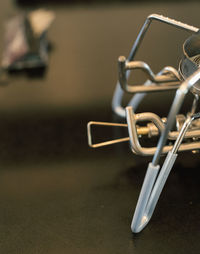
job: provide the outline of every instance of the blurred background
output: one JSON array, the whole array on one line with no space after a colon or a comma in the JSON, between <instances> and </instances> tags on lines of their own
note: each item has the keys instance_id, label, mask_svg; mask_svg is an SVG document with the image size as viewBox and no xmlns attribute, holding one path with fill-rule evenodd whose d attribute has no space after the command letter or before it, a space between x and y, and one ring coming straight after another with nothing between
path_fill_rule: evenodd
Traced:
<instances>
[{"instance_id":1,"label":"blurred background","mask_svg":"<svg viewBox=\"0 0 200 254\"><path fill-rule=\"evenodd\" d=\"M169 180L151 222L145 231L137 236L132 235L130 228L132 216L150 157L133 156L127 143L95 150L88 148L86 130L87 122L91 120L102 121L120 121L112 114L111 101L117 79L117 60L120 55L127 56L136 37L147 16L154 12L199 27L200 23L199 15L200 5L198 1L142 1L58 0L30 1L22 0L10 1L0 2L0 56L5 51L5 23L15 15L28 13L41 8L54 11L55 19L47 34L50 45L48 53L49 57L47 67L43 76L31 76L23 72L6 73L0 87L0 233L0 253L60 253L133 253L198 253L200 232L199 210L200 206L199 186L198 155L187 153L181 155ZM182 55L182 44L190 34L155 22L148 32L136 58L148 63L156 73L165 66L171 65L177 68ZM167 116L174 92L148 95L138 110L157 113L161 116ZM111 138L106 130L100 129L101 139ZM144 81L139 74L135 81Z\"/></svg>"}]
</instances>

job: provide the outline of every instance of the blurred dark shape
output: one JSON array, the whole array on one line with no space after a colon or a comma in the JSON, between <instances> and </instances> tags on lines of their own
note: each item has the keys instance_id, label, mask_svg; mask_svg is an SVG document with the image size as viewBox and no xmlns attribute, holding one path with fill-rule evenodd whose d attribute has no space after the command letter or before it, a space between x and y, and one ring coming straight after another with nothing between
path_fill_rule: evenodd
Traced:
<instances>
[{"instance_id":1,"label":"blurred dark shape","mask_svg":"<svg viewBox=\"0 0 200 254\"><path fill-rule=\"evenodd\" d=\"M30 76L43 76L45 72L46 68L48 64L48 53L49 45L47 37L47 30L52 22L54 18L54 13L42 10L37 10L25 15L19 15L9 20L6 25L5 44L5 49L3 53L2 65L2 69L7 71L10 73L26 73Z\"/></svg>"}]
</instances>

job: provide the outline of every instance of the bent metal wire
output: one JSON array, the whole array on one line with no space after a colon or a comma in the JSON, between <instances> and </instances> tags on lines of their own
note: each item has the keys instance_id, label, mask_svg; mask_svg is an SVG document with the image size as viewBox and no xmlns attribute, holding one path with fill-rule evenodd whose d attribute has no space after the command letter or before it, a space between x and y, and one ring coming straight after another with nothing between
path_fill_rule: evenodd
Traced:
<instances>
[{"instance_id":1,"label":"bent metal wire","mask_svg":"<svg viewBox=\"0 0 200 254\"><path fill-rule=\"evenodd\" d=\"M123 55L118 58L119 80L117 83L112 102L112 106L113 110L117 115L126 119L127 124L116 123L94 122L89 122L87 127L89 146L94 148L126 141L130 141L130 146L133 153L143 155L153 155L153 159L149 164L136 207L131 225L131 228L134 233L138 233L147 225L151 218L160 195L170 172L180 151L196 150L200 149L200 113L196 113L197 104L200 93L200 37L199 28L194 27L172 19L155 14L148 16L137 37L127 60ZM193 34L184 42L183 49L184 56L179 65L179 71L170 66L165 67L155 75L147 63L140 61L134 61L135 55L141 44L146 32L153 20L158 21L190 32ZM137 114L135 112L139 104L147 93L158 91L166 91L172 89L176 90L175 96L167 118L161 118L157 115L149 112ZM91 125L118 126L128 128L129 137L93 144L92 140ZM131 71L137 69L142 70L147 77L146 83L133 86L127 83ZM188 90L192 92L194 96L193 103L191 109L186 115L178 114ZM158 146L146 147L141 146L140 140L144 135L148 135L149 139L153 136L159 136ZM125 108L121 105L124 92L133 93L133 97ZM162 167L159 163L161 155L168 153ZM143 121L148 122L145 127L138 124ZM176 122L176 130L172 130L173 123Z\"/></svg>"}]
</instances>

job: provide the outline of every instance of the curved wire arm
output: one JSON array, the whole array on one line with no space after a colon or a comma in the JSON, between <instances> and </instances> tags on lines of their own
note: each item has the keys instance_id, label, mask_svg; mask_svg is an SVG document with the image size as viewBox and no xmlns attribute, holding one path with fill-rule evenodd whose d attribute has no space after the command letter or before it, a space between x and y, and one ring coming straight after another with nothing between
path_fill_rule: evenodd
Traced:
<instances>
[{"instance_id":1,"label":"curved wire arm","mask_svg":"<svg viewBox=\"0 0 200 254\"><path fill-rule=\"evenodd\" d=\"M199 30L198 28L183 23L163 16L156 14L152 14L147 17L147 18L140 31L133 45L128 58L128 62L133 60L140 45L152 21L152 20L156 20L160 22L165 23L190 32L198 32ZM112 108L115 113L121 117L125 118L125 109L122 105L122 100L124 92L120 86L119 80L116 85L116 86L112 101ZM147 93L139 93L141 94L136 94L131 100L128 105L131 105L136 111L136 108L145 95ZM127 70L125 75L127 80L130 74L130 70ZM148 81L143 85L147 86L151 85L151 81ZM173 70L171 69L172 74L178 73L177 72L173 67Z\"/></svg>"},{"instance_id":2,"label":"curved wire arm","mask_svg":"<svg viewBox=\"0 0 200 254\"><path fill-rule=\"evenodd\" d=\"M149 163L146 175L143 184L136 207L131 226L132 231L135 233L140 232L147 224L150 220L160 195L169 174L172 168L177 156L177 151L180 146L185 134L191 123L195 119L200 117L200 114L197 114L192 117L189 115L184 124L181 130L171 151L170 150L161 169L159 175L158 174L160 167L158 164L163 148L167 140L168 134L171 129L174 122L176 116L179 111L185 97L189 89L200 80L200 68L195 73L191 75L188 79L184 81L180 87L176 92L176 95L168 116L166 126L160 137L154 157L152 163Z\"/></svg>"},{"instance_id":3,"label":"curved wire arm","mask_svg":"<svg viewBox=\"0 0 200 254\"><path fill-rule=\"evenodd\" d=\"M123 90L129 93L135 93L161 91L165 91L173 89L173 90L178 88L180 84L180 79L179 75L175 69L174 70L173 72L171 71L171 73L167 73L167 74L162 72L156 75L153 72L150 68L149 65L144 62L140 61L137 61L127 62L125 57L121 56L118 61L119 71L119 81L121 86ZM126 72L129 70L136 70L134 69L139 69L143 71L151 83L149 86L139 85L129 85L127 82ZM174 74L175 75L170 75L173 73Z\"/></svg>"}]
</instances>

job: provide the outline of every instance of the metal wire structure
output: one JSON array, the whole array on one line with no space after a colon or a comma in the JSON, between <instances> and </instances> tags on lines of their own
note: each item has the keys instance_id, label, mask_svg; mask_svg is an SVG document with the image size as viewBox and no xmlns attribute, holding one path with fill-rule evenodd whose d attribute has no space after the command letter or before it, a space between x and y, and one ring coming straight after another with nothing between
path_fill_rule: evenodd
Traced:
<instances>
[{"instance_id":1,"label":"metal wire structure","mask_svg":"<svg viewBox=\"0 0 200 254\"><path fill-rule=\"evenodd\" d=\"M200 89L200 36L198 28L183 23L157 14L153 14L148 16L138 35L127 59L123 56L119 57L118 61L119 77L113 97L112 104L113 111L119 116L126 119L126 124L116 123L95 122L93 121L88 123L88 145L94 148L102 146L109 145L121 142L129 141L132 152L143 156L148 155L153 155L152 162L149 163L146 174L134 213L131 225L132 232L138 233L147 225L151 218L159 198L169 174L175 162L179 152L183 151L200 150L200 113L196 113L197 109L197 103L199 99ZM149 65L142 61L134 61L134 58L152 21L158 21L193 33L184 44L184 57L180 63L178 70L170 66L164 67L159 73L154 74ZM167 91L170 90L176 90L175 96L167 118L161 118L154 113L148 112L137 114L135 112L139 104L147 93L159 91ZM92 125L117 126L128 128L129 137L102 142L95 145L92 141L92 134L91 129ZM144 84L131 85L127 82L131 71L136 69L140 69L148 79ZM194 97L191 109L186 115L179 114L182 105L186 95L190 91L193 93ZM159 139L157 146L147 147L140 146L140 138L146 134L150 138L158 135ZM122 107L122 100L124 93L130 93L134 95L126 107ZM162 154L167 154L163 165L160 165L160 158ZM148 122L147 126L140 126L139 122ZM176 122L177 130L171 129Z\"/></svg>"}]
</instances>

